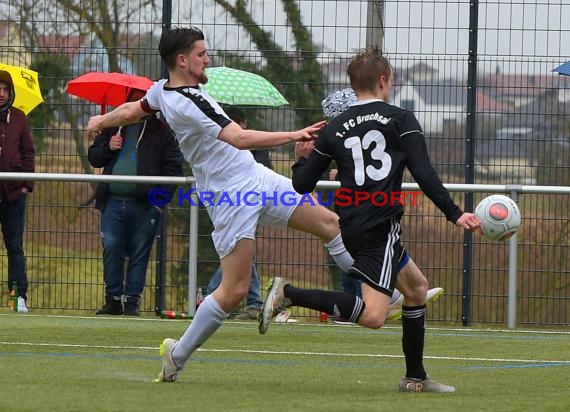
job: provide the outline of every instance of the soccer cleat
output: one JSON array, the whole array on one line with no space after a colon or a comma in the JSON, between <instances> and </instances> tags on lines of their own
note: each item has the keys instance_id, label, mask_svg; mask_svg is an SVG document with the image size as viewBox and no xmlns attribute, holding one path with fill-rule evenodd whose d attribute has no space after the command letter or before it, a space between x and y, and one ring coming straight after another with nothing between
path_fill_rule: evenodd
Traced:
<instances>
[{"instance_id":1,"label":"soccer cleat","mask_svg":"<svg viewBox=\"0 0 570 412\"><path fill-rule=\"evenodd\" d=\"M404 294L401 294L395 302L389 305L386 320L396 320L401 318L402 314L402 306L404 298Z\"/></svg>"},{"instance_id":2,"label":"soccer cleat","mask_svg":"<svg viewBox=\"0 0 570 412\"><path fill-rule=\"evenodd\" d=\"M25 299L22 297L18 297L17 310L17 312L22 313L27 313L29 312L27 307Z\"/></svg>"},{"instance_id":3,"label":"soccer cleat","mask_svg":"<svg viewBox=\"0 0 570 412\"><path fill-rule=\"evenodd\" d=\"M332 320L334 324L343 325L354 325L354 323L349 320L342 317L334 317Z\"/></svg>"},{"instance_id":4,"label":"soccer cleat","mask_svg":"<svg viewBox=\"0 0 570 412\"><path fill-rule=\"evenodd\" d=\"M400 392L423 392L446 393L451 393L455 392L455 387L443 384L436 381L428 377L424 381L416 378L403 378L400 383L399 388Z\"/></svg>"},{"instance_id":5,"label":"soccer cleat","mask_svg":"<svg viewBox=\"0 0 570 412\"><path fill-rule=\"evenodd\" d=\"M401 318L402 314L402 306L404 299L404 297L402 293L395 302L389 305L388 309L388 313L386 317L387 320L396 320ZM436 287L428 290L427 295L427 302L431 302L436 300L444 293L444 289L440 287Z\"/></svg>"},{"instance_id":6,"label":"soccer cleat","mask_svg":"<svg viewBox=\"0 0 570 412\"><path fill-rule=\"evenodd\" d=\"M174 349L179 342L175 340L170 338L166 338L160 345L160 355L162 358L162 369L156 382L174 382L179 376L182 371L182 367L178 367L174 362L172 357L172 353Z\"/></svg>"},{"instance_id":7,"label":"soccer cleat","mask_svg":"<svg viewBox=\"0 0 570 412\"><path fill-rule=\"evenodd\" d=\"M260 334L265 334L272 318L276 316L280 312L286 310L291 304L290 299L286 298L284 294L284 286L287 284L284 278L279 277L275 277L270 280L268 287L269 292L266 299L263 304L261 310L258 320L258 329Z\"/></svg>"},{"instance_id":8,"label":"soccer cleat","mask_svg":"<svg viewBox=\"0 0 570 412\"><path fill-rule=\"evenodd\" d=\"M435 287L437 288L432 288L428 290L427 295L427 302L431 302L436 300L444 293L444 289L440 287Z\"/></svg>"}]
</instances>

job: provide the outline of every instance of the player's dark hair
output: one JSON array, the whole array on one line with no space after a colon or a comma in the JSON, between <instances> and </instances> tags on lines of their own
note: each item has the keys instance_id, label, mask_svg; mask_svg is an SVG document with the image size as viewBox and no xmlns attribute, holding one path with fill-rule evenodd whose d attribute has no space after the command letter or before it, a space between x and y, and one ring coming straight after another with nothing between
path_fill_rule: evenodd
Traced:
<instances>
[{"instance_id":1,"label":"player's dark hair","mask_svg":"<svg viewBox=\"0 0 570 412\"><path fill-rule=\"evenodd\" d=\"M163 32L161 36L158 49L161 57L166 66L170 69L174 68L176 64L176 56L182 53L184 54L191 51L195 42L201 40L205 39L203 32L199 29L195 27L185 28L174 27Z\"/></svg>"},{"instance_id":2,"label":"player's dark hair","mask_svg":"<svg viewBox=\"0 0 570 412\"><path fill-rule=\"evenodd\" d=\"M353 57L348 66L347 72L350 79L351 87L356 91L373 90L376 86L378 79L382 76L389 78L392 74L392 67L388 59L376 48L370 47Z\"/></svg>"}]
</instances>

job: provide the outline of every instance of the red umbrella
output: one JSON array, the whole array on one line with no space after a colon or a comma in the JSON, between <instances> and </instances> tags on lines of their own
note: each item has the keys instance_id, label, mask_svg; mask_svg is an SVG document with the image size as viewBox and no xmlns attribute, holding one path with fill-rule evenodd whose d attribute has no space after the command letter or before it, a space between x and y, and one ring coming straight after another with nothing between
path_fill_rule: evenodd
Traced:
<instances>
[{"instance_id":1,"label":"red umbrella","mask_svg":"<svg viewBox=\"0 0 570 412\"><path fill-rule=\"evenodd\" d=\"M101 110L104 114L107 105L118 106L125 102L129 99L130 93L134 90L147 91L154 82L150 79L146 77L114 72L109 73L105 72L91 72L80 76L68 82L66 92L94 103L101 105Z\"/></svg>"}]
</instances>

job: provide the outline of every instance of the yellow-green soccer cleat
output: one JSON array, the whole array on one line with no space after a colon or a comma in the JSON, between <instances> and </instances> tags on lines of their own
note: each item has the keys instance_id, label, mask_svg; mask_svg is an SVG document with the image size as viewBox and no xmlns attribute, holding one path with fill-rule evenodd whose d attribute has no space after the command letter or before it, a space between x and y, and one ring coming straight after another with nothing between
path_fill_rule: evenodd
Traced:
<instances>
[{"instance_id":1,"label":"yellow-green soccer cleat","mask_svg":"<svg viewBox=\"0 0 570 412\"><path fill-rule=\"evenodd\" d=\"M166 338L160 345L160 355L162 358L162 369L157 379L155 379L155 382L174 382L179 376L182 371L182 367L178 367L175 363L172 357L172 353L174 349L179 342L175 340L170 338Z\"/></svg>"},{"instance_id":2,"label":"yellow-green soccer cleat","mask_svg":"<svg viewBox=\"0 0 570 412\"><path fill-rule=\"evenodd\" d=\"M258 329L260 334L265 334L271 321L278 313L287 309L291 304L290 299L286 298L284 294L284 288L287 283L284 278L276 277L270 280L268 287L269 292L266 299L263 304L258 319Z\"/></svg>"}]
</instances>

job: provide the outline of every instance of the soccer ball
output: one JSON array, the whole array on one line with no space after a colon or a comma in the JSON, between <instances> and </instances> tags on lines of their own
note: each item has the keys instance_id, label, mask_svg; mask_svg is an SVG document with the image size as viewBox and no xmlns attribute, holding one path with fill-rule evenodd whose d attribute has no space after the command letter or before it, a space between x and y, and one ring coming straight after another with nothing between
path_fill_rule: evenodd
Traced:
<instances>
[{"instance_id":1,"label":"soccer ball","mask_svg":"<svg viewBox=\"0 0 570 412\"><path fill-rule=\"evenodd\" d=\"M479 202L475 210L475 213L481 221L481 228L484 236L490 240L501 241L508 239L517 231L521 223L521 216L520 211L516 203L509 197L504 195L494 194L483 199Z\"/></svg>"}]
</instances>

